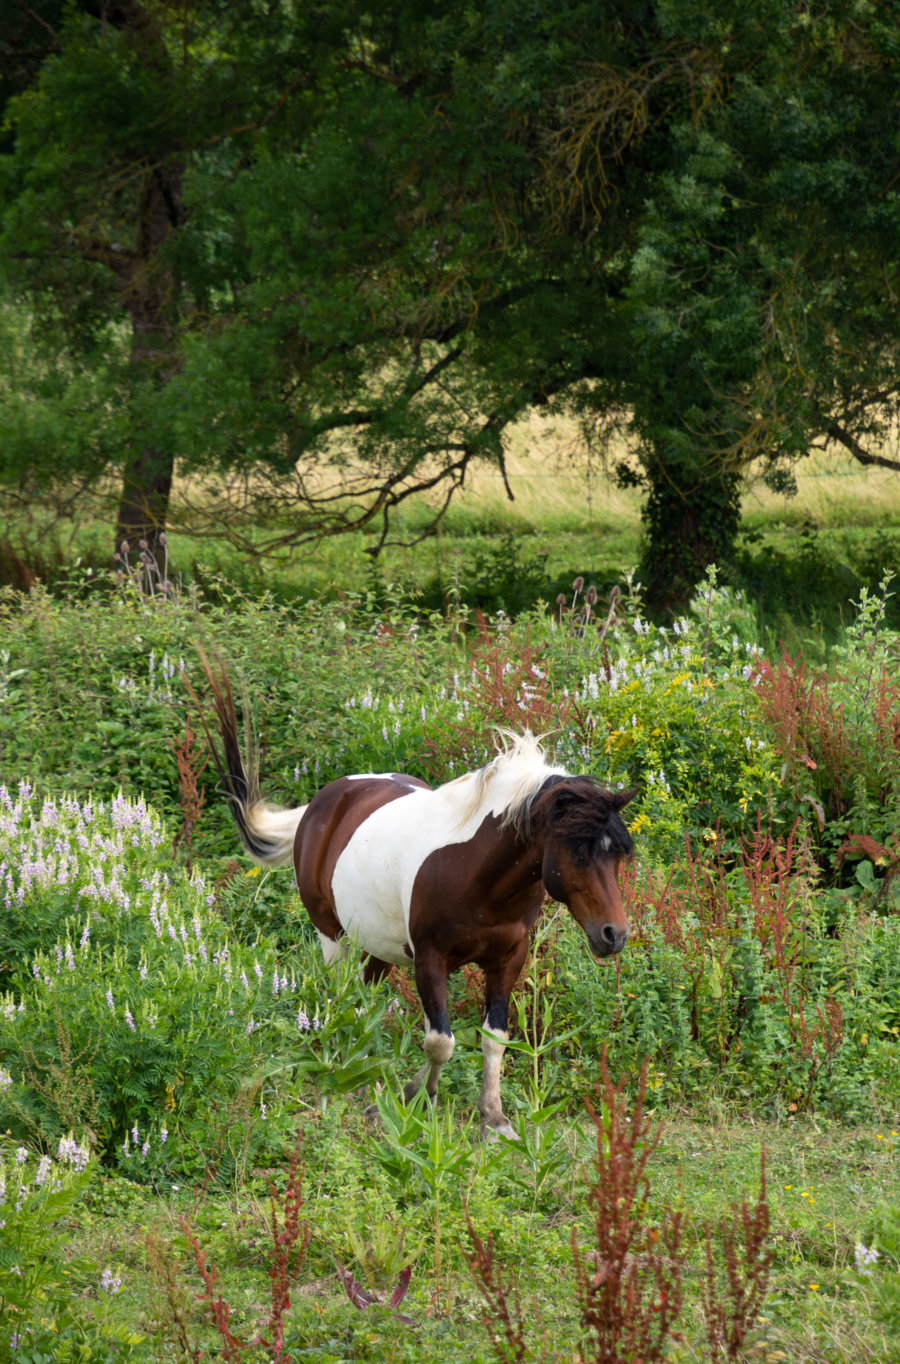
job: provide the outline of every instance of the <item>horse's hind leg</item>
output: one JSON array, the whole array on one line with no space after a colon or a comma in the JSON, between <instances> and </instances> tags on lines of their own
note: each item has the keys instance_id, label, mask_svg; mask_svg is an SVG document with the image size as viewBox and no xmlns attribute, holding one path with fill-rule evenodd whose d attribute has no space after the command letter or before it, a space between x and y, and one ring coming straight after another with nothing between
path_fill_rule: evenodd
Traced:
<instances>
[{"instance_id":1,"label":"horse's hind leg","mask_svg":"<svg viewBox=\"0 0 900 1364\"><path fill-rule=\"evenodd\" d=\"M330 965L347 954L348 944L345 938L334 939L317 928L317 933L319 937L324 961L326 965Z\"/></svg>"},{"instance_id":2,"label":"horse's hind leg","mask_svg":"<svg viewBox=\"0 0 900 1364\"><path fill-rule=\"evenodd\" d=\"M423 1045L427 1062L404 1088L404 1097L407 1102L424 1086L432 1101L436 1096L441 1069L452 1056L455 1044L447 1009L447 974L443 963L439 958L417 953L415 965L416 986L425 1012L426 1032Z\"/></svg>"}]
</instances>

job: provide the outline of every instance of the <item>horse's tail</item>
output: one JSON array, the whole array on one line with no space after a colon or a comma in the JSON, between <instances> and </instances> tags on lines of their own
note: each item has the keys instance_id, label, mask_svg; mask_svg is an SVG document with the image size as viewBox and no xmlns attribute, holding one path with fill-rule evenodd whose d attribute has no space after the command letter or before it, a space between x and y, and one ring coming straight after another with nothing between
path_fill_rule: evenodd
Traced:
<instances>
[{"instance_id":1,"label":"horse's tail","mask_svg":"<svg viewBox=\"0 0 900 1364\"><path fill-rule=\"evenodd\" d=\"M190 683L186 684L198 710L214 761L245 850L258 865L279 866L291 860L295 834L305 811L305 806L289 809L273 805L261 799L258 784L258 758L249 725L245 729L244 748L242 752L235 705L229 675L220 657L216 660L218 667L215 671L205 653L197 646L197 652L212 695L220 744L210 731L198 698Z\"/></svg>"}]
</instances>

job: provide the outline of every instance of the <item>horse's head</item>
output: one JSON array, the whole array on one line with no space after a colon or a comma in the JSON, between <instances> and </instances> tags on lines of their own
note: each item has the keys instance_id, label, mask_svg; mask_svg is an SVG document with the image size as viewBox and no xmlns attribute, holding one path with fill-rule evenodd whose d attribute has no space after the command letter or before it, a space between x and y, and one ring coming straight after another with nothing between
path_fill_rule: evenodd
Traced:
<instances>
[{"instance_id":1,"label":"horse's head","mask_svg":"<svg viewBox=\"0 0 900 1364\"><path fill-rule=\"evenodd\" d=\"M542 878L549 895L566 905L585 932L595 957L608 957L621 951L627 942L629 928L619 888L618 875L621 862L633 853L632 838L618 813L638 792L602 790L587 778L559 778L539 796L536 808L544 836Z\"/></svg>"}]
</instances>

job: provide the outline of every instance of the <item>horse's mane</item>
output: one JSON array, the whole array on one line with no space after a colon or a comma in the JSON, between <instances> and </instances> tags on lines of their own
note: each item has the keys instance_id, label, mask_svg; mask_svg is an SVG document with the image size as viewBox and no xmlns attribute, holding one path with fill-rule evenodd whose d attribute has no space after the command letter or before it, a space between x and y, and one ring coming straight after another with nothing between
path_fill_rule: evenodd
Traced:
<instances>
[{"instance_id":1,"label":"horse's mane","mask_svg":"<svg viewBox=\"0 0 900 1364\"><path fill-rule=\"evenodd\" d=\"M466 823L482 808L487 812L494 807L499 794L503 792L503 803L498 810L503 826L517 826L523 813L550 776L565 776L564 768L549 766L539 738L529 730L519 734L498 727L500 751L493 760L481 768L458 777L440 789L454 792L460 803L458 814L460 824Z\"/></svg>"},{"instance_id":2,"label":"horse's mane","mask_svg":"<svg viewBox=\"0 0 900 1364\"><path fill-rule=\"evenodd\" d=\"M500 815L501 827L514 829L527 840L539 839L551 832L576 854L583 853L590 859L630 856L634 850L631 837L618 812L636 793L603 789L592 777L568 774L563 768L548 765L540 739L527 730L522 735L498 728L501 746L497 757L483 767L447 783L438 790L452 792L459 803L457 816L461 826L480 812ZM502 792L503 803L498 808L497 801Z\"/></svg>"}]
</instances>

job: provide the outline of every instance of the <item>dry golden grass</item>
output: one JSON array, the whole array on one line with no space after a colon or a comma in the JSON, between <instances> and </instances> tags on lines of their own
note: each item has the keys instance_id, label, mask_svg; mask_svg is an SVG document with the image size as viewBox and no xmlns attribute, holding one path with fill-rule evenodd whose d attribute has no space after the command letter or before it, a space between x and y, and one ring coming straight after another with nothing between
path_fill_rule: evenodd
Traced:
<instances>
[{"instance_id":1,"label":"dry golden grass","mask_svg":"<svg viewBox=\"0 0 900 1364\"><path fill-rule=\"evenodd\" d=\"M459 499L461 507L503 507L534 523L571 514L578 508L590 509L594 522L639 526L642 496L640 491L618 489L597 458L590 460L575 425L562 418L548 419L532 414L510 430L507 467L515 502L509 503L500 473L483 467L475 472ZM810 520L823 527L882 525L900 521L900 472L862 466L839 446L814 451L796 467L797 494L790 497L770 491L759 476L750 478L743 499L743 515L748 521L801 523ZM610 450L610 464L627 455L625 442L616 442ZM886 447L885 452L890 458L900 458L900 447Z\"/></svg>"},{"instance_id":2,"label":"dry golden grass","mask_svg":"<svg viewBox=\"0 0 900 1364\"><path fill-rule=\"evenodd\" d=\"M643 494L639 489L618 488L609 470L629 455L627 442L613 437L605 458L590 453L576 422L565 416L531 412L507 430L506 442L506 474L514 499L509 498L503 476L495 466L473 464L463 489L454 496L448 525L464 534L465 522L470 522L469 534L488 525L542 531L614 530L618 533L639 535ZM900 473L862 466L838 446L814 451L795 468L798 491L792 498L770 491L759 476L749 478L743 498L744 520L759 527L813 523L822 528L882 526L900 523ZM425 522L429 510L443 505L443 489L406 501L399 519L409 527ZM185 498L199 509L208 503L204 489L188 480L176 484L172 505L183 508ZM306 473L307 487L320 494L337 486L331 471ZM884 449L894 459L900 451L900 443ZM196 523L196 516L188 514L186 525ZM261 481L260 492L272 491Z\"/></svg>"}]
</instances>

